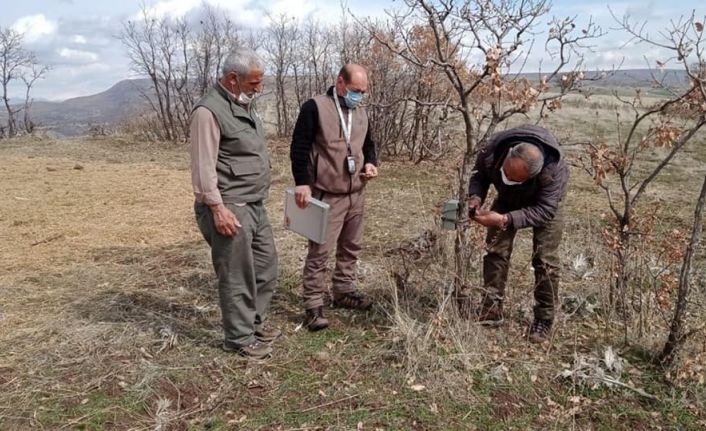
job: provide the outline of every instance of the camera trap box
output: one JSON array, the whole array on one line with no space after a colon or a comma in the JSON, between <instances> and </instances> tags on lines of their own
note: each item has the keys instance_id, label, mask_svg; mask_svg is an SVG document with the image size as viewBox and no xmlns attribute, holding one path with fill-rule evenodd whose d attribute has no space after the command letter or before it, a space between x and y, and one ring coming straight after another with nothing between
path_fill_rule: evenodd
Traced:
<instances>
[{"instance_id":1,"label":"camera trap box","mask_svg":"<svg viewBox=\"0 0 706 431\"><path fill-rule=\"evenodd\" d=\"M458 215L459 209L459 204L460 204L458 199L449 199L443 203L442 209L441 222L441 228L444 230L455 230L457 226Z\"/></svg>"}]
</instances>

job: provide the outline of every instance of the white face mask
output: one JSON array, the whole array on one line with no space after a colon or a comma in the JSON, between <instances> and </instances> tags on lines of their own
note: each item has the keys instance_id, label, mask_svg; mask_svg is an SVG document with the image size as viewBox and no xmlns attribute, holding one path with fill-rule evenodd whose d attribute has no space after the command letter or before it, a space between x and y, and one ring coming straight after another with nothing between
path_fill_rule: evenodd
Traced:
<instances>
[{"instance_id":1,"label":"white face mask","mask_svg":"<svg viewBox=\"0 0 706 431\"><path fill-rule=\"evenodd\" d=\"M245 93L241 92L237 98L237 102L243 105L249 105L255 99L256 93L254 93L251 95L246 95Z\"/></svg>"},{"instance_id":2,"label":"white face mask","mask_svg":"<svg viewBox=\"0 0 706 431\"><path fill-rule=\"evenodd\" d=\"M518 185L522 184L524 182L513 181L508 179L504 171L504 168L501 166L500 170L503 183L509 186Z\"/></svg>"},{"instance_id":3,"label":"white face mask","mask_svg":"<svg viewBox=\"0 0 706 431\"><path fill-rule=\"evenodd\" d=\"M258 93L254 91L250 94L247 94L241 90L239 95L238 95L236 100L239 104L244 105L248 105L252 103L255 99L257 97ZM233 87L237 86L240 90L240 84L238 81L234 81Z\"/></svg>"}]
</instances>

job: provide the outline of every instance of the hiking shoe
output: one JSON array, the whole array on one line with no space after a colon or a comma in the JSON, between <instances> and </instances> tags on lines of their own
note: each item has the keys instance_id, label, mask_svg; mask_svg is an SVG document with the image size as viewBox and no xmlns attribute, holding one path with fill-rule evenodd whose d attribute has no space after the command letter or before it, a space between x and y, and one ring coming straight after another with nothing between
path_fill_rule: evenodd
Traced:
<instances>
[{"instance_id":1,"label":"hiking shoe","mask_svg":"<svg viewBox=\"0 0 706 431\"><path fill-rule=\"evenodd\" d=\"M249 345L245 346L232 348L224 344L223 349L228 352L232 352L237 353L242 356L247 358L258 359L264 359L272 355L272 348L268 345L258 340L257 340Z\"/></svg>"},{"instance_id":2,"label":"hiking shoe","mask_svg":"<svg viewBox=\"0 0 706 431\"><path fill-rule=\"evenodd\" d=\"M263 325L255 329L254 334L257 340L264 343L268 343L272 342L278 338L282 335L282 331L276 328L272 327L268 327Z\"/></svg>"},{"instance_id":3,"label":"hiking shoe","mask_svg":"<svg viewBox=\"0 0 706 431\"><path fill-rule=\"evenodd\" d=\"M323 311L323 307L322 306L306 310L306 316L305 325L309 330L313 332L325 329L329 326L329 322L324 316Z\"/></svg>"},{"instance_id":4,"label":"hiking shoe","mask_svg":"<svg viewBox=\"0 0 706 431\"><path fill-rule=\"evenodd\" d=\"M477 323L484 326L488 326L492 327L499 326L504 322L503 308L501 303L494 303L490 304L484 304L481 308L477 314Z\"/></svg>"},{"instance_id":5,"label":"hiking shoe","mask_svg":"<svg viewBox=\"0 0 706 431\"><path fill-rule=\"evenodd\" d=\"M344 308L364 311L370 309L373 303L374 302L362 294L356 291L343 294L337 298L334 294L334 298L331 304L335 307Z\"/></svg>"},{"instance_id":6,"label":"hiking shoe","mask_svg":"<svg viewBox=\"0 0 706 431\"><path fill-rule=\"evenodd\" d=\"M533 343L540 344L548 340L551 330L553 321L544 319L539 319L535 318L532 323L528 335L529 341Z\"/></svg>"}]
</instances>

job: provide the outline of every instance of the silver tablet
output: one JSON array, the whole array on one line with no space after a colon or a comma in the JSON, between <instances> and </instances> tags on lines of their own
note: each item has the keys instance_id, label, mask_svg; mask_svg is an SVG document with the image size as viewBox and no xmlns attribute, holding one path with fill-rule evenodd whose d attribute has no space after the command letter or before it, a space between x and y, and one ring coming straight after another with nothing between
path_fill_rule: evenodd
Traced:
<instances>
[{"instance_id":1,"label":"silver tablet","mask_svg":"<svg viewBox=\"0 0 706 431\"><path fill-rule=\"evenodd\" d=\"M302 209L296 205L294 189L289 187L285 192L285 214L284 224L285 228L301 235L319 244L325 244L328 225L328 218L330 206L326 203L316 199L311 198L307 207Z\"/></svg>"}]
</instances>

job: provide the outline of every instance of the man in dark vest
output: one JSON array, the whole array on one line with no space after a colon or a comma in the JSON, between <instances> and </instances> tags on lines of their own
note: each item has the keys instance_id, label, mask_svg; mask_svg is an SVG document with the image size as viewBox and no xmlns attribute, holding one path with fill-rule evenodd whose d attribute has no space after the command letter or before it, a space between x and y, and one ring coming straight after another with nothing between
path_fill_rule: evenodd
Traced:
<instances>
[{"instance_id":1,"label":"man in dark vest","mask_svg":"<svg viewBox=\"0 0 706 431\"><path fill-rule=\"evenodd\" d=\"M348 64L341 69L335 83L325 94L314 97L303 104L293 134L290 156L295 184L295 198L298 206L305 208L311 196L330 204L327 238L323 245L309 241L309 249L303 272L303 295L307 329L314 331L327 328L329 324L323 313L324 297L327 291L325 277L327 257L336 248L336 264L332 280L333 306L367 311L373 303L356 289L356 265L362 245L364 202L364 189L367 181L378 176L375 146L371 138L367 114L364 107L359 105L368 87L367 72L361 65Z\"/></svg>"},{"instance_id":2,"label":"man in dark vest","mask_svg":"<svg viewBox=\"0 0 706 431\"><path fill-rule=\"evenodd\" d=\"M220 80L196 103L192 113L190 127L192 182L195 198L195 214L201 232L211 248L213 265L218 279L218 286L224 333L223 349L258 359L268 357L272 351L268 343L277 338L282 332L264 325L277 277L277 257L272 230L263 201L267 198L270 184L270 162L261 119L257 113L254 98L262 89L264 63L254 51L240 48L234 51L225 59Z\"/></svg>"},{"instance_id":3,"label":"man in dark vest","mask_svg":"<svg viewBox=\"0 0 706 431\"><path fill-rule=\"evenodd\" d=\"M487 227L486 252L483 262L484 291L481 308L478 317L480 323L488 325L500 325L503 321L503 301L513 243L517 230L529 227L533 228L533 250L532 263L535 279L534 295L535 299L534 318L528 333L530 341L540 343L547 340L553 323L555 307L558 299L560 260L558 250L564 226L561 202L566 194L569 176L569 172L557 140L546 129L535 126L523 126L497 133L478 154L468 190L470 215L475 221ZM496 188L497 196L488 212L481 208L491 184Z\"/></svg>"}]
</instances>

